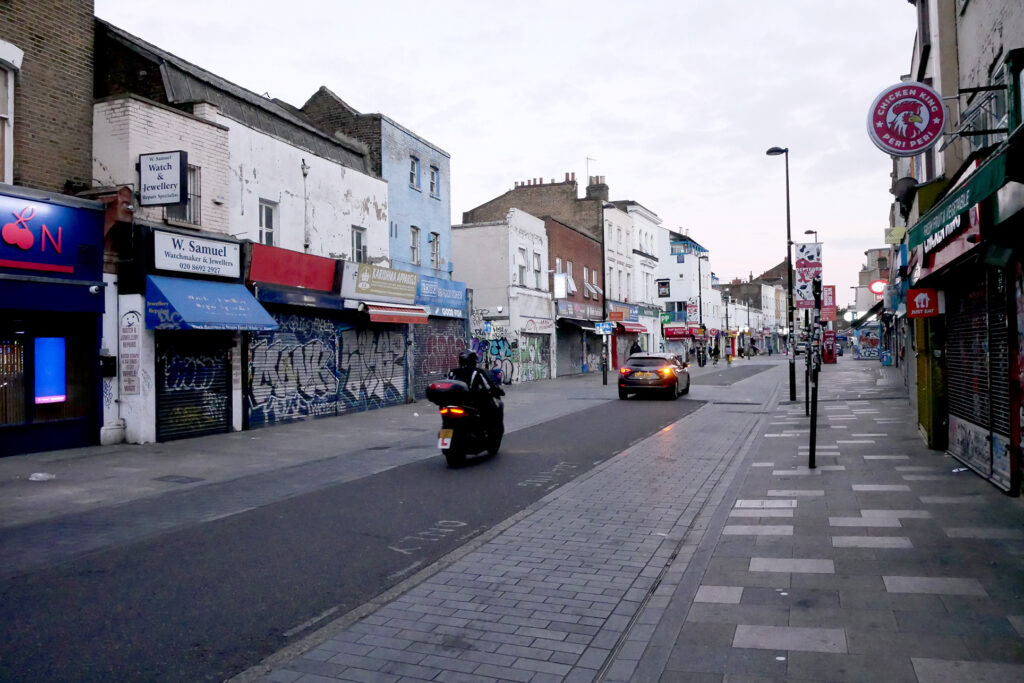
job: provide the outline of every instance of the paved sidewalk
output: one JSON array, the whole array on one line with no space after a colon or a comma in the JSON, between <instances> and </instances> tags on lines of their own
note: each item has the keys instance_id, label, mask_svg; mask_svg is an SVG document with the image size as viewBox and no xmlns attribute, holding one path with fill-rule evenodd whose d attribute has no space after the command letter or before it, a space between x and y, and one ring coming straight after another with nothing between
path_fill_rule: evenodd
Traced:
<instances>
[{"instance_id":1,"label":"paved sidewalk","mask_svg":"<svg viewBox=\"0 0 1024 683\"><path fill-rule=\"evenodd\" d=\"M701 387L707 405L558 490L458 553L241 676L237 680L292 681L734 681L1001 681L1024 679L1024 508L946 456L922 447L906 400L873 362L842 361L823 372L816 470L807 470L808 423L802 402L787 402L785 362L730 387Z\"/></svg>"}]
</instances>

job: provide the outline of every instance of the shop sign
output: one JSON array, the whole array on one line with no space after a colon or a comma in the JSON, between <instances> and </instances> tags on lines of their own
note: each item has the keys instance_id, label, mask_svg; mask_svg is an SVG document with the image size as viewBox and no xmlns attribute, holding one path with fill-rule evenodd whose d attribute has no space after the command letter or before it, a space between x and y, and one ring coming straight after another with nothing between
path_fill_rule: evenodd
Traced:
<instances>
[{"instance_id":1,"label":"shop sign","mask_svg":"<svg viewBox=\"0 0 1024 683\"><path fill-rule=\"evenodd\" d=\"M660 298L666 298L670 296L670 279L660 279L656 280L657 290L657 296Z\"/></svg>"},{"instance_id":2,"label":"shop sign","mask_svg":"<svg viewBox=\"0 0 1024 683\"><path fill-rule=\"evenodd\" d=\"M796 279L794 290L795 307L799 309L814 309L813 283L815 279L821 280L822 274L822 266L821 243L815 242L813 243L800 243L795 245L796 249L795 270Z\"/></svg>"},{"instance_id":3,"label":"shop sign","mask_svg":"<svg viewBox=\"0 0 1024 683\"><path fill-rule=\"evenodd\" d=\"M343 265L341 295L348 299L404 303L413 303L417 294L418 278L416 273L388 268L370 264L362 264L346 261Z\"/></svg>"},{"instance_id":4,"label":"shop sign","mask_svg":"<svg viewBox=\"0 0 1024 683\"><path fill-rule=\"evenodd\" d=\"M467 291L466 284L460 281L444 280L431 276L419 275L415 303L425 307L429 315L434 316L457 318L465 318L467 306Z\"/></svg>"},{"instance_id":5,"label":"shop sign","mask_svg":"<svg viewBox=\"0 0 1024 683\"><path fill-rule=\"evenodd\" d=\"M820 319L827 322L836 320L837 314L837 307L835 301L835 286L823 286L822 291L821 310Z\"/></svg>"},{"instance_id":6,"label":"shop sign","mask_svg":"<svg viewBox=\"0 0 1024 683\"><path fill-rule=\"evenodd\" d=\"M686 307L686 311L688 316L698 316L699 305L696 303L687 303Z\"/></svg>"},{"instance_id":7,"label":"shop sign","mask_svg":"<svg viewBox=\"0 0 1024 683\"><path fill-rule=\"evenodd\" d=\"M119 324L118 351L120 390L120 395L138 395L140 391L139 373L141 352L140 343L140 337L143 326L142 316L139 311L132 310L122 314Z\"/></svg>"},{"instance_id":8,"label":"shop sign","mask_svg":"<svg viewBox=\"0 0 1024 683\"><path fill-rule=\"evenodd\" d=\"M886 88L875 98L868 115L867 128L872 142L882 151L893 156L908 157L922 153L936 144L944 129L945 112L941 96L929 86L915 82L904 82Z\"/></svg>"},{"instance_id":9,"label":"shop sign","mask_svg":"<svg viewBox=\"0 0 1024 683\"><path fill-rule=\"evenodd\" d=\"M32 272L49 277L84 280L101 280L103 240L103 213L98 210L65 206L50 202L36 201L15 196L0 195L0 270L9 269Z\"/></svg>"},{"instance_id":10,"label":"shop sign","mask_svg":"<svg viewBox=\"0 0 1024 683\"><path fill-rule=\"evenodd\" d=\"M154 269L172 272L238 278L240 273L239 244L200 238L193 238L183 235L155 230L153 234L154 240Z\"/></svg>"},{"instance_id":11,"label":"shop sign","mask_svg":"<svg viewBox=\"0 0 1024 683\"><path fill-rule=\"evenodd\" d=\"M690 329L684 325L672 325L664 327L665 337L667 339L678 339L687 337L691 335Z\"/></svg>"},{"instance_id":12,"label":"shop sign","mask_svg":"<svg viewBox=\"0 0 1024 683\"><path fill-rule=\"evenodd\" d=\"M907 293L907 318L915 318L933 317L940 315L939 304L939 294L937 290L921 288L922 289L909 289Z\"/></svg>"},{"instance_id":13,"label":"shop sign","mask_svg":"<svg viewBox=\"0 0 1024 683\"><path fill-rule=\"evenodd\" d=\"M660 312L660 321L662 325L669 324L672 320L672 316L670 312Z\"/></svg>"},{"instance_id":14,"label":"shop sign","mask_svg":"<svg viewBox=\"0 0 1024 683\"><path fill-rule=\"evenodd\" d=\"M250 282L276 284L324 292L333 292L335 283L336 261L329 258L262 244L252 244L248 278Z\"/></svg>"},{"instance_id":15,"label":"shop sign","mask_svg":"<svg viewBox=\"0 0 1024 683\"><path fill-rule=\"evenodd\" d=\"M653 317L658 317L662 311L662 308L649 306L638 305L636 306L631 306L631 310L635 309L638 316ZM630 318L633 320L638 320L635 318Z\"/></svg>"},{"instance_id":16,"label":"shop sign","mask_svg":"<svg viewBox=\"0 0 1024 683\"><path fill-rule=\"evenodd\" d=\"M624 321L626 316L625 312L621 311L609 311L607 316L609 321Z\"/></svg>"},{"instance_id":17,"label":"shop sign","mask_svg":"<svg viewBox=\"0 0 1024 683\"><path fill-rule=\"evenodd\" d=\"M186 151L169 151L139 155L138 167L140 180L139 187L139 202L141 206L171 205L185 203L188 197L187 178L188 161Z\"/></svg>"}]
</instances>

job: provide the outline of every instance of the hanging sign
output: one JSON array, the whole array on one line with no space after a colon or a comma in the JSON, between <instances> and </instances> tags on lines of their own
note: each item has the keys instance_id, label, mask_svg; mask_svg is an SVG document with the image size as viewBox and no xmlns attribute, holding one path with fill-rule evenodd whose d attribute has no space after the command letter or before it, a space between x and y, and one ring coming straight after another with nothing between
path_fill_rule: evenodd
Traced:
<instances>
[{"instance_id":1,"label":"hanging sign","mask_svg":"<svg viewBox=\"0 0 1024 683\"><path fill-rule=\"evenodd\" d=\"M937 290L921 288L923 289L909 289L907 293L907 318L915 318L934 317L940 314L939 294Z\"/></svg>"},{"instance_id":2,"label":"hanging sign","mask_svg":"<svg viewBox=\"0 0 1024 683\"><path fill-rule=\"evenodd\" d=\"M815 242L794 244L796 250L794 294L795 307L799 309L814 309L813 281L822 277L822 266L821 243Z\"/></svg>"},{"instance_id":3,"label":"hanging sign","mask_svg":"<svg viewBox=\"0 0 1024 683\"><path fill-rule=\"evenodd\" d=\"M945 122L945 112L941 97L936 91L924 84L915 82L904 82L885 89L876 97L869 111L867 125L870 138L877 147L890 155L904 157L915 156L929 149L935 145L943 131Z\"/></svg>"},{"instance_id":4,"label":"hanging sign","mask_svg":"<svg viewBox=\"0 0 1024 683\"><path fill-rule=\"evenodd\" d=\"M138 169L140 178L139 187L139 202L141 206L170 205L185 203L188 199L187 176L188 162L187 153L183 151L169 151L160 153L144 154L139 155Z\"/></svg>"}]
</instances>

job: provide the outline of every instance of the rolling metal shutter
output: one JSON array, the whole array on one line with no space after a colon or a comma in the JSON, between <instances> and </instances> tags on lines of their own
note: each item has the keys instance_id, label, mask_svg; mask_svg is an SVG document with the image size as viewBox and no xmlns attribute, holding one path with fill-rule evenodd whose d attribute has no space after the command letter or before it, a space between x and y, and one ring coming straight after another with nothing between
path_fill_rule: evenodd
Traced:
<instances>
[{"instance_id":1,"label":"rolling metal shutter","mask_svg":"<svg viewBox=\"0 0 1024 683\"><path fill-rule=\"evenodd\" d=\"M349 323L338 323L338 343L339 413L365 410L404 403L407 395L406 367L407 359L407 325L372 324L368 326L356 327Z\"/></svg>"},{"instance_id":2,"label":"rolling metal shutter","mask_svg":"<svg viewBox=\"0 0 1024 683\"><path fill-rule=\"evenodd\" d=\"M254 428L337 414L338 392L336 324L333 320L311 316L274 312L273 316L280 326L276 331L254 333L248 349L248 374L246 406L250 428Z\"/></svg>"},{"instance_id":3,"label":"rolling metal shutter","mask_svg":"<svg viewBox=\"0 0 1024 683\"><path fill-rule=\"evenodd\" d=\"M550 336L523 333L519 341L519 366L517 370L517 381L532 381L550 378L550 363L551 357Z\"/></svg>"},{"instance_id":4,"label":"rolling metal shutter","mask_svg":"<svg viewBox=\"0 0 1024 683\"><path fill-rule=\"evenodd\" d=\"M989 384L988 357L985 351L988 345L988 332L987 299L983 279L974 287L963 291L949 301L946 360L948 403L950 413L985 428L989 428Z\"/></svg>"},{"instance_id":5,"label":"rolling metal shutter","mask_svg":"<svg viewBox=\"0 0 1024 683\"><path fill-rule=\"evenodd\" d=\"M988 283L989 313L988 317L990 388L991 430L996 433L1008 437L1010 436L1011 409L1010 386L1010 358L1006 282L1005 273L1000 270L994 270L989 273Z\"/></svg>"},{"instance_id":6,"label":"rolling metal shutter","mask_svg":"<svg viewBox=\"0 0 1024 683\"><path fill-rule=\"evenodd\" d=\"M559 377L582 373L583 369L582 365L583 359L582 349L583 343L580 329L568 324L562 324L557 327L556 334L556 372Z\"/></svg>"},{"instance_id":7,"label":"rolling metal shutter","mask_svg":"<svg viewBox=\"0 0 1024 683\"><path fill-rule=\"evenodd\" d=\"M231 429L230 335L212 332L181 332L157 331L156 336L156 437L159 441L227 432Z\"/></svg>"}]
</instances>

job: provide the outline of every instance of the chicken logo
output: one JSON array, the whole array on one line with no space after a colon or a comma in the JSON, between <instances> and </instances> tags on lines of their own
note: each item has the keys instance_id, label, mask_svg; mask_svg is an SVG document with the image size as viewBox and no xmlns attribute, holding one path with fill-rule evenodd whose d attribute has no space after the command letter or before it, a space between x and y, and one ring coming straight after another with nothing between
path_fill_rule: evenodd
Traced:
<instances>
[{"instance_id":1,"label":"chicken logo","mask_svg":"<svg viewBox=\"0 0 1024 683\"><path fill-rule=\"evenodd\" d=\"M941 96L929 86L920 83L908 82L886 88L875 100L868 115L868 133L875 145L888 154L895 156L914 156L934 146L943 133L945 121L945 111Z\"/></svg>"},{"instance_id":2,"label":"chicken logo","mask_svg":"<svg viewBox=\"0 0 1024 683\"><path fill-rule=\"evenodd\" d=\"M31 230L28 226L28 221L35 216L35 209L29 206L19 214L12 212L15 217L15 221L4 225L0 234L4 242L12 246L16 246L25 251L31 248L34 243L35 238Z\"/></svg>"}]
</instances>

